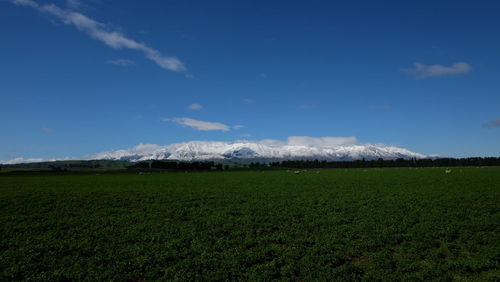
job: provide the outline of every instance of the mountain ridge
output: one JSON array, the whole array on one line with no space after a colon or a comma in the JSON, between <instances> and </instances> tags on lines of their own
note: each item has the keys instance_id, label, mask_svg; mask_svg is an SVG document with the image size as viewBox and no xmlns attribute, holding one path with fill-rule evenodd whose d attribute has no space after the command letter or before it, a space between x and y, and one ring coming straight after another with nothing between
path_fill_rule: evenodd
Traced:
<instances>
[{"instance_id":1,"label":"mountain ridge","mask_svg":"<svg viewBox=\"0 0 500 282\"><path fill-rule=\"evenodd\" d=\"M271 145L253 142L246 142L192 141L190 142L180 143L162 146L151 144L142 144L126 150L119 150L104 152L89 156L88 159L124 160L135 162L149 160L205 161L212 160L243 160L262 159L285 160L313 160L340 161L364 159L368 160L372 160L381 158L387 160L402 158L406 159L413 158L421 159L431 157L424 154L416 153L400 147L368 144L361 145L357 144L346 145L328 146L288 145L289 144Z\"/></svg>"},{"instance_id":2,"label":"mountain ridge","mask_svg":"<svg viewBox=\"0 0 500 282\"><path fill-rule=\"evenodd\" d=\"M143 144L127 149L115 150L75 157L53 158L48 159L38 158L17 158L6 161L0 161L3 164L35 163L37 162L73 160L108 160L136 162L150 160L205 161L259 161L312 160L338 161L369 160L375 160L379 159L392 160L400 158L406 159L417 158L415 159L434 158L439 156L417 153L400 147L375 144L359 144L355 138L329 138L289 137L287 141L267 139L259 141L249 141L243 140L231 142L217 141L192 141L167 145Z\"/></svg>"}]
</instances>

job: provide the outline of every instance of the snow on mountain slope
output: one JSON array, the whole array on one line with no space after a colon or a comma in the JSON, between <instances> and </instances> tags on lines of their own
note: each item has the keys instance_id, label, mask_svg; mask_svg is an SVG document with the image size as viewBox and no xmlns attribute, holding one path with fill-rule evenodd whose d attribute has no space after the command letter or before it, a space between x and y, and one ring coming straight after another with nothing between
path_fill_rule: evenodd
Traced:
<instances>
[{"instance_id":1,"label":"snow on mountain slope","mask_svg":"<svg viewBox=\"0 0 500 282\"><path fill-rule=\"evenodd\" d=\"M429 156L393 146L375 145L368 144L362 145L351 144L331 146L318 146L278 144L264 144L256 142L243 141L233 142L192 141L192 142L181 143L162 146L149 144L141 144L130 149L105 152L85 157L88 159L100 159L121 160L138 161L154 159L157 160L175 160L192 161L215 160L241 160L264 159L291 160L315 160L313 159L333 161L365 159L370 160L382 158L386 159L409 158L425 158Z\"/></svg>"},{"instance_id":2,"label":"snow on mountain slope","mask_svg":"<svg viewBox=\"0 0 500 282\"><path fill-rule=\"evenodd\" d=\"M370 160L378 159L417 158L432 158L437 157L413 152L399 147L382 145L366 144L360 144L356 137L326 137L290 136L285 141L270 139L266 139L258 141L247 141L247 140L231 142L207 141L194 141L167 145L141 144L129 149L109 151L81 157L72 157L43 159L33 158L29 159L18 158L7 161L0 161L0 163L8 164L62 160L124 160L128 161L161 160L180 160L184 161L225 160L275 161L286 160L311 160L344 161L365 159Z\"/></svg>"}]
</instances>

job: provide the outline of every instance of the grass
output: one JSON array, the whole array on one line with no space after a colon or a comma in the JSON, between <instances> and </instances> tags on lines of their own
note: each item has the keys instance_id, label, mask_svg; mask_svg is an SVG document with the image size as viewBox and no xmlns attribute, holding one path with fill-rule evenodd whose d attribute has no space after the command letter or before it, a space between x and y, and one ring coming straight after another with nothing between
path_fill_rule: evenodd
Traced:
<instances>
[{"instance_id":1,"label":"grass","mask_svg":"<svg viewBox=\"0 0 500 282\"><path fill-rule=\"evenodd\" d=\"M498 281L500 252L500 167L485 168L453 168L452 174L445 174L443 169L362 169L309 171L299 175L284 171L254 171L232 172L130 174L46 174L0 175L0 281L29 280L53 281L73 279L80 280L272 280L419 280Z\"/></svg>"}]
</instances>

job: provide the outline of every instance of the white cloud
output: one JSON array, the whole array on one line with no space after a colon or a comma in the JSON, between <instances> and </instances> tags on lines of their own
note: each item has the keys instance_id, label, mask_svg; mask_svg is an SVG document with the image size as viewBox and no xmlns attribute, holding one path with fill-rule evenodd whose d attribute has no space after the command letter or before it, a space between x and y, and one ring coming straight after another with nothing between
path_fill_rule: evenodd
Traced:
<instances>
[{"instance_id":1,"label":"white cloud","mask_svg":"<svg viewBox=\"0 0 500 282\"><path fill-rule=\"evenodd\" d=\"M352 145L360 143L355 136L347 137L319 137L319 138L304 136L290 136L287 140L286 144L290 146L298 146L321 147L332 147L337 146Z\"/></svg>"},{"instance_id":2,"label":"white cloud","mask_svg":"<svg viewBox=\"0 0 500 282\"><path fill-rule=\"evenodd\" d=\"M30 163L38 162L42 162L46 161L46 159L40 158L23 158L19 157L21 158L15 158L10 160L4 161L1 162L1 163L6 165L13 164Z\"/></svg>"},{"instance_id":3,"label":"white cloud","mask_svg":"<svg viewBox=\"0 0 500 282\"><path fill-rule=\"evenodd\" d=\"M255 100L249 98L245 98L243 101L247 104L254 104L255 102Z\"/></svg>"},{"instance_id":4,"label":"white cloud","mask_svg":"<svg viewBox=\"0 0 500 282\"><path fill-rule=\"evenodd\" d=\"M472 68L468 63L464 62L458 62L450 66L446 66L435 64L437 65L427 65L417 62L416 61L413 68L405 69L402 71L413 75L417 78L426 78L446 76L454 75L463 74L470 72Z\"/></svg>"},{"instance_id":5,"label":"white cloud","mask_svg":"<svg viewBox=\"0 0 500 282\"><path fill-rule=\"evenodd\" d=\"M114 60L109 60L105 62L108 64L120 66L129 66L135 64L135 62L131 60L125 59L118 59Z\"/></svg>"},{"instance_id":6,"label":"white cloud","mask_svg":"<svg viewBox=\"0 0 500 282\"><path fill-rule=\"evenodd\" d=\"M194 103L196 104L190 104L188 107L188 109L197 111L202 109L203 107L202 105L198 104Z\"/></svg>"},{"instance_id":7,"label":"white cloud","mask_svg":"<svg viewBox=\"0 0 500 282\"><path fill-rule=\"evenodd\" d=\"M287 146L294 146L317 147L331 147L346 146L360 144L359 140L355 136L347 137L333 137L329 136L321 137L299 136L289 136L285 141L281 140L273 139L264 139L256 141L246 141L249 142L256 143L272 147Z\"/></svg>"},{"instance_id":8,"label":"white cloud","mask_svg":"<svg viewBox=\"0 0 500 282\"><path fill-rule=\"evenodd\" d=\"M286 142L280 140L272 139L264 139L254 142L256 143L268 146L273 147L283 146L286 145Z\"/></svg>"},{"instance_id":9,"label":"white cloud","mask_svg":"<svg viewBox=\"0 0 500 282\"><path fill-rule=\"evenodd\" d=\"M484 124L483 123L483 127L487 128L500 127L500 118L498 118L496 119L491 121Z\"/></svg>"},{"instance_id":10,"label":"white cloud","mask_svg":"<svg viewBox=\"0 0 500 282\"><path fill-rule=\"evenodd\" d=\"M11 2L17 5L26 6L34 8L39 8L38 4L35 2L31 0L11 0Z\"/></svg>"},{"instance_id":11,"label":"white cloud","mask_svg":"<svg viewBox=\"0 0 500 282\"><path fill-rule=\"evenodd\" d=\"M48 14L57 18L66 24L72 25L81 31L87 34L91 37L102 42L108 46L115 49L130 49L142 52L146 57L154 62L163 69L179 72L187 70L185 66L178 58L169 56L164 56L157 50L143 43L141 43L129 38L117 31L110 30L110 28L105 25L90 18L81 13L63 9L53 4L43 4L41 5L32 0L9 0L14 4L33 8L43 13Z\"/></svg>"},{"instance_id":12,"label":"white cloud","mask_svg":"<svg viewBox=\"0 0 500 282\"><path fill-rule=\"evenodd\" d=\"M73 160L74 158L67 157L59 158L25 158L19 157L10 160L2 161L0 159L0 164L8 165L11 164L32 163L41 162L65 161L63 160Z\"/></svg>"},{"instance_id":13,"label":"white cloud","mask_svg":"<svg viewBox=\"0 0 500 282\"><path fill-rule=\"evenodd\" d=\"M245 127L242 125L235 125L234 124L233 129L241 129Z\"/></svg>"},{"instance_id":14,"label":"white cloud","mask_svg":"<svg viewBox=\"0 0 500 282\"><path fill-rule=\"evenodd\" d=\"M212 122L197 120L189 118L172 118L170 119L166 118L162 118L163 121L168 121L176 123L185 126L191 127L197 130L206 131L214 131L218 130L225 131L229 131L231 127L227 125L219 122Z\"/></svg>"}]
</instances>

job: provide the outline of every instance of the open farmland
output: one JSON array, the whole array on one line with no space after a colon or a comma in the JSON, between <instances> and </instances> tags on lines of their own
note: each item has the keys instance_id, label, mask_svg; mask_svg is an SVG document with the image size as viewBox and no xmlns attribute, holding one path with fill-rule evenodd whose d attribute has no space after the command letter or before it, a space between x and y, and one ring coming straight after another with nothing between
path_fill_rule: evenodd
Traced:
<instances>
[{"instance_id":1,"label":"open farmland","mask_svg":"<svg viewBox=\"0 0 500 282\"><path fill-rule=\"evenodd\" d=\"M262 280L267 279L302 280L471 280L498 280L500 252L500 167L485 168L453 168L451 174L444 174L444 168L411 169L407 168L331 170L312 170L296 175L290 171L261 171L133 174L0 174L0 281L28 279L52 281L69 279L88 280L149 280L153 279L184 280Z\"/></svg>"}]
</instances>

